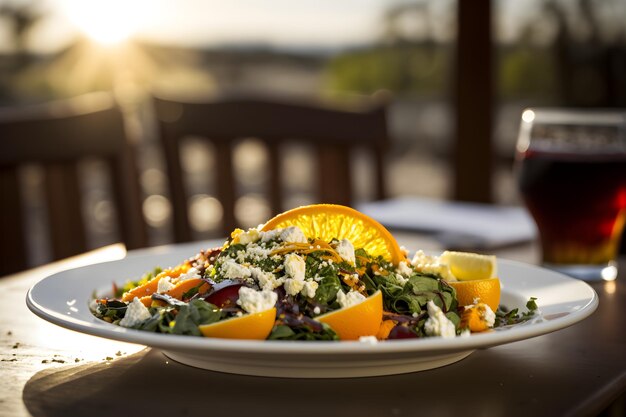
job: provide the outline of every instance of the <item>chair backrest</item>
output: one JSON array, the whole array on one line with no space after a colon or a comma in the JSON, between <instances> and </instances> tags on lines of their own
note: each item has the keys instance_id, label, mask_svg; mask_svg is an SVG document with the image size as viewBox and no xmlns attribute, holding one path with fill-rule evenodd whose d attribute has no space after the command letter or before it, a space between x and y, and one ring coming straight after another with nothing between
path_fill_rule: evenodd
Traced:
<instances>
[{"instance_id":1,"label":"chair backrest","mask_svg":"<svg viewBox=\"0 0 626 417\"><path fill-rule=\"evenodd\" d=\"M102 158L108 164L117 212L119 235L128 248L146 247L146 230L140 205L141 197L133 151L126 138L123 115L110 94L94 93L74 98L36 106L0 109L0 191L3 203L0 207L1 232L0 237L0 275L28 267L27 244L23 225L28 220L21 205L22 193L17 169L28 163L38 163L43 167L45 192L51 252L55 259L67 257L87 250L86 228L81 211L81 194L77 168L79 160L89 157Z\"/></svg>"},{"instance_id":2,"label":"chair backrest","mask_svg":"<svg viewBox=\"0 0 626 417\"><path fill-rule=\"evenodd\" d=\"M217 197L223 208L222 232L228 234L237 224L235 217L235 180L232 161L233 145L236 139L253 137L262 140L267 148L269 161L269 203L273 214L282 211L282 202L280 150L282 144L300 141L313 145L320 168L317 187L317 199L321 202L351 205L353 198L353 191L350 164L350 151L357 147L364 147L373 151L375 176L375 199L385 198L385 183L383 161L388 142L385 102L372 100L343 108L332 107L318 102L302 102L266 97L228 96L210 99L187 101L159 97L155 98L155 106L160 128L160 134L170 181L170 190L174 211L174 228L176 241L189 241L192 235L187 212L187 195L180 160L179 142L182 137L194 135L205 138L213 143L216 154Z\"/></svg>"}]
</instances>

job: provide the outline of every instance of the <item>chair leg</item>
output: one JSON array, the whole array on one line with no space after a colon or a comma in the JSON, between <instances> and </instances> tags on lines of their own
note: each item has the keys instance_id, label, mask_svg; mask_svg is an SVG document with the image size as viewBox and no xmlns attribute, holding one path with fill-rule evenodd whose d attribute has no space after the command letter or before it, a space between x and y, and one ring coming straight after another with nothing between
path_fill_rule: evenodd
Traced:
<instances>
[{"instance_id":1,"label":"chair leg","mask_svg":"<svg viewBox=\"0 0 626 417\"><path fill-rule=\"evenodd\" d=\"M80 189L76 165L72 163L54 163L45 165L45 176L46 196L52 253L55 259L61 259L87 251L84 222L81 207Z\"/></svg>"},{"instance_id":2,"label":"chair leg","mask_svg":"<svg viewBox=\"0 0 626 417\"><path fill-rule=\"evenodd\" d=\"M232 151L230 141L226 140L215 141L216 159L217 185L217 192L218 198L222 205L223 209L223 214L222 231L225 236L229 236L232 231L236 226L235 209L235 183L232 162Z\"/></svg>"},{"instance_id":3,"label":"chair leg","mask_svg":"<svg viewBox=\"0 0 626 417\"><path fill-rule=\"evenodd\" d=\"M352 196L351 175L349 155L348 149L343 146L323 144L318 146L318 161L319 167L318 171L320 174L318 180L318 194L320 203L329 203L347 205L352 204Z\"/></svg>"},{"instance_id":4,"label":"chair leg","mask_svg":"<svg viewBox=\"0 0 626 417\"><path fill-rule=\"evenodd\" d=\"M176 242L186 242L192 240L192 236L188 213L188 197L184 181L180 158L179 142L177 137L167 131L167 126L162 126L162 141L169 181L169 187L171 203L173 208L173 220L174 238Z\"/></svg>"},{"instance_id":5,"label":"chair leg","mask_svg":"<svg viewBox=\"0 0 626 417\"><path fill-rule=\"evenodd\" d=\"M0 277L4 275L16 272L27 268L27 252L26 241L23 226L23 216L17 168L0 168L0 193L3 197L3 202L0 206Z\"/></svg>"},{"instance_id":6,"label":"chair leg","mask_svg":"<svg viewBox=\"0 0 626 417\"><path fill-rule=\"evenodd\" d=\"M128 249L133 249L146 247L148 243L146 224L143 215L141 203L142 201L142 191L138 181L138 174L134 159L134 154L131 149L126 152L110 159L111 176L113 180L113 187L118 220L118 225L120 232L120 237Z\"/></svg>"},{"instance_id":7,"label":"chair leg","mask_svg":"<svg viewBox=\"0 0 626 417\"><path fill-rule=\"evenodd\" d=\"M281 212L282 212L282 200L281 165L279 145L275 142L266 142L266 146L268 151L268 161L270 174L269 193L269 200L273 216Z\"/></svg>"}]
</instances>

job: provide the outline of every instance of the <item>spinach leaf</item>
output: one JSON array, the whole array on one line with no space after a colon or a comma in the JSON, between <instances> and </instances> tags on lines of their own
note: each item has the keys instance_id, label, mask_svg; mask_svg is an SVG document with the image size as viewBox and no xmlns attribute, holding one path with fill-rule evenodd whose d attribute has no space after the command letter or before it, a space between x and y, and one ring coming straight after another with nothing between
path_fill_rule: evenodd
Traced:
<instances>
[{"instance_id":1,"label":"spinach leaf","mask_svg":"<svg viewBox=\"0 0 626 417\"><path fill-rule=\"evenodd\" d=\"M221 311L215 306L203 300L192 300L189 304L181 306L180 307L176 316L174 325L172 329L172 333L177 334L181 334L201 336L201 333L198 327L200 325L213 323L218 321L221 317Z\"/></svg>"},{"instance_id":2,"label":"spinach leaf","mask_svg":"<svg viewBox=\"0 0 626 417\"><path fill-rule=\"evenodd\" d=\"M96 316L102 319L107 318L112 322L118 320L122 319L126 313L127 308L127 304L123 302L116 300L107 300L103 303L98 303L96 306Z\"/></svg>"},{"instance_id":3,"label":"spinach leaf","mask_svg":"<svg viewBox=\"0 0 626 417\"><path fill-rule=\"evenodd\" d=\"M499 306L495 313L496 317L494 327L499 327L517 324L530 320L536 315L538 308L536 303L537 297L530 297L526 304L527 312L519 313L518 307L509 311L503 306Z\"/></svg>"},{"instance_id":4,"label":"spinach leaf","mask_svg":"<svg viewBox=\"0 0 626 417\"><path fill-rule=\"evenodd\" d=\"M321 330L317 330L305 324L291 327L283 324L276 325L273 329L268 338L270 340L308 340L306 341L315 340L339 340L339 338L335 332L327 325L321 322Z\"/></svg>"}]
</instances>

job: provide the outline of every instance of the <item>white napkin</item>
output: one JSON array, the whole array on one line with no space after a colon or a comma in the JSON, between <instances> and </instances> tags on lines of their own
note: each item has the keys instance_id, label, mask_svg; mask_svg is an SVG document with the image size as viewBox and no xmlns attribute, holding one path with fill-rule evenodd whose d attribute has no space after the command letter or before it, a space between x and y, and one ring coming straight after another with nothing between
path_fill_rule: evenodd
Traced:
<instances>
[{"instance_id":1,"label":"white napkin","mask_svg":"<svg viewBox=\"0 0 626 417\"><path fill-rule=\"evenodd\" d=\"M358 210L374 218L388 228L424 232L434 234L445 247L468 248L485 249L529 241L537 235L536 227L532 219L525 209L521 207L511 207L472 203L445 201L414 197L404 197L374 202L364 203L357 206Z\"/></svg>"}]
</instances>

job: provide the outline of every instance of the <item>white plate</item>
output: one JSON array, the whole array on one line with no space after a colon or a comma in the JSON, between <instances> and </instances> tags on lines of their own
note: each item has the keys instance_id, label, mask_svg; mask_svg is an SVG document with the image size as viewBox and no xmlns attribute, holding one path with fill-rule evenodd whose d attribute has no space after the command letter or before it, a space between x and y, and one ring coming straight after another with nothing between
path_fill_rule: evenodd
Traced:
<instances>
[{"instance_id":1,"label":"white plate","mask_svg":"<svg viewBox=\"0 0 626 417\"><path fill-rule=\"evenodd\" d=\"M48 321L72 330L116 340L140 344L162 349L167 356L179 362L197 367L231 373L262 376L324 378L373 376L406 373L435 368L459 361L479 348L486 348L539 336L567 327L589 316L598 306L597 294L585 283L545 269L516 262L499 260L498 265L502 287L501 304L511 308L519 307L523 312L529 296L536 297L543 319L512 326L501 330L452 339L435 338L400 340L371 344L359 342L347 342L253 341L218 339L152 333L119 327L97 319L89 311L88 304L94 291L108 289L113 281L121 283L130 278L135 278L156 266L169 267L191 256L204 246L194 243L133 252L122 260L88 266L51 275L33 286L27 294L27 305L35 314Z\"/></svg>"}]
</instances>

